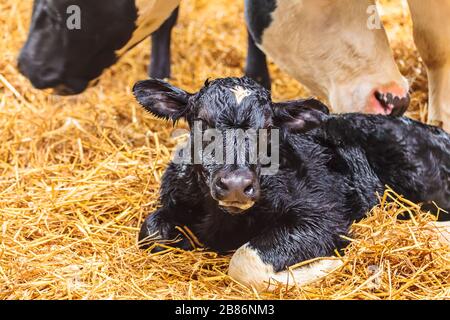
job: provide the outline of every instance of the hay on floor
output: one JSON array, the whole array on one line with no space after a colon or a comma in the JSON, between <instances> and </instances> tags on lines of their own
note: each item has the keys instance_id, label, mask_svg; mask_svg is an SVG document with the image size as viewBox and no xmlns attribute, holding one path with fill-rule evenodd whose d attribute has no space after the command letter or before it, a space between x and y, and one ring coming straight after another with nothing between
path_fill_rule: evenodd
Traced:
<instances>
[{"instance_id":1,"label":"hay on floor","mask_svg":"<svg viewBox=\"0 0 450 320\"><path fill-rule=\"evenodd\" d=\"M343 268L320 282L307 287L290 289L282 288L271 294L259 294L233 281L226 275L229 257L202 250L187 252L173 250L165 255L149 255L136 248L137 231L145 216L157 207L157 194L162 174L176 142L171 138L172 126L145 114L133 99L130 89L135 81L146 78L146 67L149 57L148 41L135 48L102 77L99 85L76 97L58 97L34 89L16 69L16 58L26 36L32 1L3 0L0 4L0 44L2 56L0 68L0 299L251 299L255 298L292 299L437 299L450 297L448 247L437 241L437 233L429 233L430 216L420 213L417 206L391 192L386 193L370 218L355 225L353 239L343 258L345 264ZM181 16L173 36L173 83L191 91L198 89L206 78L241 75L245 58L246 33L243 23L243 1L235 1L231 6L228 0L185 0L182 5ZM410 79L414 91L410 115L416 119L426 120L426 74L412 43L410 19L397 1L385 1L384 18L401 71ZM307 91L271 63L274 99L279 100L308 95ZM405 212L420 214L411 221L397 221L396 216Z\"/></svg>"}]
</instances>

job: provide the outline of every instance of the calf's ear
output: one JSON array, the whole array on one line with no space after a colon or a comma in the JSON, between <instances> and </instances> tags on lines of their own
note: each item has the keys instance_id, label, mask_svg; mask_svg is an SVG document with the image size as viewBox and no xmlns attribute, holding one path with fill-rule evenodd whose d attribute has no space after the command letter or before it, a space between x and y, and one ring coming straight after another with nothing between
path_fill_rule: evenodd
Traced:
<instances>
[{"instance_id":1,"label":"calf's ear","mask_svg":"<svg viewBox=\"0 0 450 320\"><path fill-rule=\"evenodd\" d=\"M274 123L276 126L285 128L293 132L305 132L320 126L323 122L327 120L329 116L329 110L327 106L318 100L314 99L301 99L303 100L298 100L279 103L273 103L274 117Z\"/></svg>"},{"instance_id":2,"label":"calf's ear","mask_svg":"<svg viewBox=\"0 0 450 320\"><path fill-rule=\"evenodd\" d=\"M133 93L137 101L148 111L158 117L175 121L185 116L187 112L187 107L188 99L192 95L163 81L155 79L146 80L137 82L133 87Z\"/></svg>"}]
</instances>

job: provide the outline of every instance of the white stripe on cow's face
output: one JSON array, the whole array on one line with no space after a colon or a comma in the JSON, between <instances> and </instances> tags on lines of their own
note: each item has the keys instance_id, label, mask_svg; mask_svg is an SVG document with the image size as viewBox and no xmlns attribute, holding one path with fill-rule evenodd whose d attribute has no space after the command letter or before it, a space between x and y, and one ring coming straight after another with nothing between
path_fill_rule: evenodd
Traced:
<instances>
[{"instance_id":1,"label":"white stripe on cow's face","mask_svg":"<svg viewBox=\"0 0 450 320\"><path fill-rule=\"evenodd\" d=\"M171 14L179 4L181 0L135 0L138 11L138 18L136 24L136 29L133 34L132 37L125 46L116 52L117 56L119 57L136 45L148 37L152 33L158 29Z\"/></svg>"},{"instance_id":2,"label":"white stripe on cow's face","mask_svg":"<svg viewBox=\"0 0 450 320\"><path fill-rule=\"evenodd\" d=\"M233 93L238 104L239 105L243 100L245 98L251 95L251 91L248 90L240 86L236 86L233 88L229 90Z\"/></svg>"},{"instance_id":3,"label":"white stripe on cow's face","mask_svg":"<svg viewBox=\"0 0 450 320\"><path fill-rule=\"evenodd\" d=\"M248 243L238 249L234 254L230 262L228 274L234 279L240 283L247 286L252 287L259 291L271 291L277 288L279 284L286 286L290 286L294 285L301 286L307 285L319 280L342 266L343 262L336 258L325 258L295 269L276 273L272 265L264 263L256 250L251 248Z\"/></svg>"}]
</instances>

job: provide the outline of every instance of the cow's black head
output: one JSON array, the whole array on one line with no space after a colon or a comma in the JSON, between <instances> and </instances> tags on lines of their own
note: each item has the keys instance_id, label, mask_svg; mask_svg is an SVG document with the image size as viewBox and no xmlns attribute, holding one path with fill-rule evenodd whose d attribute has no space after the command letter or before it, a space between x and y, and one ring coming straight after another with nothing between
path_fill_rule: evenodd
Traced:
<instances>
[{"instance_id":1,"label":"cow's black head","mask_svg":"<svg viewBox=\"0 0 450 320\"><path fill-rule=\"evenodd\" d=\"M256 153L256 160L250 156L256 141L258 151L261 143L270 143L269 135L274 135L274 131L279 129L302 132L319 125L328 115L328 108L318 101L313 99L278 103L273 103L269 92L251 79L245 78L225 78L209 82L197 93L191 94L160 80L147 80L136 83L133 89L136 99L155 116L175 121L185 118L191 129L191 143L193 155L201 153L200 162L196 162L195 156L190 158L200 174L211 195L223 209L231 213L241 213L251 208L258 200L261 192L259 184L262 169L259 152ZM220 149L208 149L212 140L218 142L217 146L224 146ZM272 145L266 149L278 147L278 140L276 146ZM268 134L264 140L264 133ZM251 133L255 133L252 139Z\"/></svg>"},{"instance_id":2,"label":"cow's black head","mask_svg":"<svg viewBox=\"0 0 450 320\"><path fill-rule=\"evenodd\" d=\"M134 30L137 17L137 11L134 0L34 0L32 19L27 41L21 51L19 59L19 69L32 83L38 89L53 88L60 94L74 94L82 92L87 86L90 81L98 77L104 69L114 64L117 59L115 51L124 46L131 37ZM76 18L77 13L81 14L78 22Z\"/></svg>"}]
</instances>

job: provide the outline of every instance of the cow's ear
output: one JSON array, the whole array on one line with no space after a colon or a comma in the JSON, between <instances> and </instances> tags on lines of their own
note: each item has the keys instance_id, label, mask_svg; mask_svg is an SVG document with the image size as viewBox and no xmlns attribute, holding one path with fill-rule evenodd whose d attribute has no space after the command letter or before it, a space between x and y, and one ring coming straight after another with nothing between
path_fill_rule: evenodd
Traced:
<instances>
[{"instance_id":1,"label":"cow's ear","mask_svg":"<svg viewBox=\"0 0 450 320\"><path fill-rule=\"evenodd\" d=\"M191 95L188 93L163 81L155 79L151 79L149 80L139 81L134 85L133 90L134 95L138 102L148 111L154 115L166 119L170 119L174 121L186 116L188 100Z\"/></svg>"},{"instance_id":2,"label":"cow's ear","mask_svg":"<svg viewBox=\"0 0 450 320\"><path fill-rule=\"evenodd\" d=\"M317 127L329 118L329 110L327 106L318 100L314 99L301 99L303 100L298 100L279 103L273 103L274 117L274 123L276 126L285 128L293 132L305 132Z\"/></svg>"}]
</instances>

